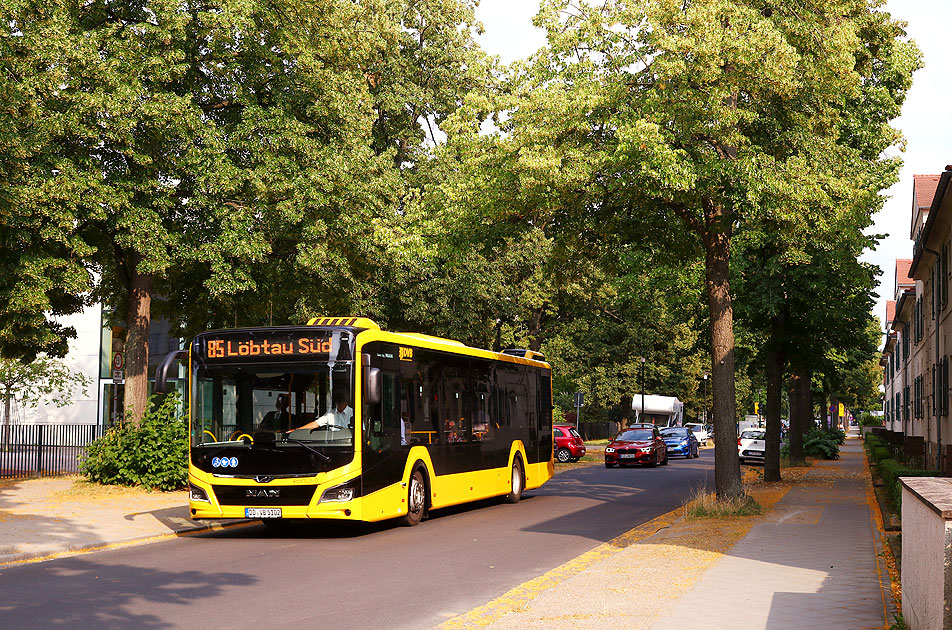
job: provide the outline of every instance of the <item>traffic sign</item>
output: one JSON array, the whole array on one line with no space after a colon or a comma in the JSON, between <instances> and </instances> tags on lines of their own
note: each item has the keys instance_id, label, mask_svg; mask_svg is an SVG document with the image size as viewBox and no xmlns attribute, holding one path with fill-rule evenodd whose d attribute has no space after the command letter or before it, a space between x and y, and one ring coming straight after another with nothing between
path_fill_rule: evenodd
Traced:
<instances>
[{"instance_id":1,"label":"traffic sign","mask_svg":"<svg viewBox=\"0 0 952 630\"><path fill-rule=\"evenodd\" d=\"M583 392L575 392L575 404L573 405L577 408L580 408L584 406L584 396Z\"/></svg>"},{"instance_id":2,"label":"traffic sign","mask_svg":"<svg viewBox=\"0 0 952 630\"><path fill-rule=\"evenodd\" d=\"M121 369L115 369L112 373L112 378L113 384L124 384L124 371Z\"/></svg>"},{"instance_id":3,"label":"traffic sign","mask_svg":"<svg viewBox=\"0 0 952 630\"><path fill-rule=\"evenodd\" d=\"M122 370L124 367L124 354L121 352L115 352L113 357L112 366L114 370Z\"/></svg>"}]
</instances>

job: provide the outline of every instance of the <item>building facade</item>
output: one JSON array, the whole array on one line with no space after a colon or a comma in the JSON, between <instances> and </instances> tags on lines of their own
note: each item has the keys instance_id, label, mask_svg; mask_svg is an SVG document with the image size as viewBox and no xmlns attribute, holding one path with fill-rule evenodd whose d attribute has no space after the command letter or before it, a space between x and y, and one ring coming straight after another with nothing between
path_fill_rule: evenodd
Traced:
<instances>
[{"instance_id":1,"label":"building facade","mask_svg":"<svg viewBox=\"0 0 952 630\"><path fill-rule=\"evenodd\" d=\"M887 309L886 336L881 359L884 370L884 396L883 407L887 430L901 432L905 437L922 437L926 462L944 471L947 460L947 443L952 442L949 406L949 372L952 349L952 307L949 303L950 259L952 252L952 193L949 189L952 166L940 175L915 175L910 224L910 236L914 243L912 260L896 260L895 301Z\"/></svg>"}]
</instances>

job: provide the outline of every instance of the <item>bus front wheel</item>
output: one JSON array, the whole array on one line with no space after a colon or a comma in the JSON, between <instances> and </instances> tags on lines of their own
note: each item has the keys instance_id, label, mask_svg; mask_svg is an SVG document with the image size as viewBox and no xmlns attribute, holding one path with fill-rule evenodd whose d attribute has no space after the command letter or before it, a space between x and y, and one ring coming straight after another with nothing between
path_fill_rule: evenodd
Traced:
<instances>
[{"instance_id":1,"label":"bus front wheel","mask_svg":"<svg viewBox=\"0 0 952 630\"><path fill-rule=\"evenodd\" d=\"M403 519L403 523L408 526L414 526L420 523L424 513L426 501L426 488L424 478L419 468L412 472L409 482L407 505L407 513Z\"/></svg>"},{"instance_id":2,"label":"bus front wheel","mask_svg":"<svg viewBox=\"0 0 952 630\"><path fill-rule=\"evenodd\" d=\"M506 496L506 502L511 503L517 503L521 498L524 487L524 477L522 467L522 463L520 458L514 459L511 474L511 490Z\"/></svg>"}]
</instances>

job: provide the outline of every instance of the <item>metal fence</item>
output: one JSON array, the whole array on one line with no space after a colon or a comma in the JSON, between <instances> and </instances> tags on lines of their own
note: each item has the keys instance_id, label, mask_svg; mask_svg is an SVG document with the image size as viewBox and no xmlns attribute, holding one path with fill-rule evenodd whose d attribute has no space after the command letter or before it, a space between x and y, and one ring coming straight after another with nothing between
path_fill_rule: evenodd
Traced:
<instances>
[{"instance_id":1,"label":"metal fence","mask_svg":"<svg viewBox=\"0 0 952 630\"><path fill-rule=\"evenodd\" d=\"M103 427L96 425L55 425L47 424L25 425L15 424L0 427L0 479L21 478L75 474L79 472L79 457L84 451L85 446L103 435Z\"/></svg>"}]
</instances>

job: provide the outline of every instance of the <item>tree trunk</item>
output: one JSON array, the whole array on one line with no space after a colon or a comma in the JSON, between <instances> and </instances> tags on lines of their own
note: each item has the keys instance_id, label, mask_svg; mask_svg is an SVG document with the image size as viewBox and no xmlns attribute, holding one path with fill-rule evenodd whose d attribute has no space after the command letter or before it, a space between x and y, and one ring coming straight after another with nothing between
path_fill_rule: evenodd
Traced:
<instances>
[{"instance_id":1,"label":"tree trunk","mask_svg":"<svg viewBox=\"0 0 952 630\"><path fill-rule=\"evenodd\" d=\"M839 404L839 400L837 396L834 395L830 397L830 406L835 410L829 413L830 420L828 424L826 424L824 428L829 429L836 429L840 428Z\"/></svg>"},{"instance_id":2,"label":"tree trunk","mask_svg":"<svg viewBox=\"0 0 952 630\"><path fill-rule=\"evenodd\" d=\"M767 381L765 455L764 481L781 481L780 456L781 434L781 396L785 357L782 341L784 325L784 314L779 314L773 318L771 325L771 334L772 338L767 355L766 376Z\"/></svg>"},{"instance_id":3,"label":"tree trunk","mask_svg":"<svg viewBox=\"0 0 952 630\"><path fill-rule=\"evenodd\" d=\"M153 278L151 274L142 274L133 269L129 283L129 293L127 313L127 335L125 349L125 380L124 417L138 422L142 415L147 410L148 398L149 330L151 318L151 297Z\"/></svg>"},{"instance_id":4,"label":"tree trunk","mask_svg":"<svg viewBox=\"0 0 952 630\"><path fill-rule=\"evenodd\" d=\"M790 377L790 430L789 434L790 454L790 465L795 466L805 466L805 458L803 446L803 435L807 430L812 419L812 404L810 392L811 375L809 371L798 368Z\"/></svg>"},{"instance_id":5,"label":"tree trunk","mask_svg":"<svg viewBox=\"0 0 952 630\"><path fill-rule=\"evenodd\" d=\"M529 350L540 352L543 340L542 338L541 323L545 305L531 311L528 324Z\"/></svg>"},{"instance_id":6,"label":"tree trunk","mask_svg":"<svg viewBox=\"0 0 952 630\"><path fill-rule=\"evenodd\" d=\"M706 284L711 322L712 372L712 381L715 446L715 486L718 499L730 499L743 497L744 493L736 444L736 407L734 373L734 342L732 306L729 283L730 223L719 206L711 206L706 213L707 230L704 239L706 254Z\"/></svg>"}]
</instances>

